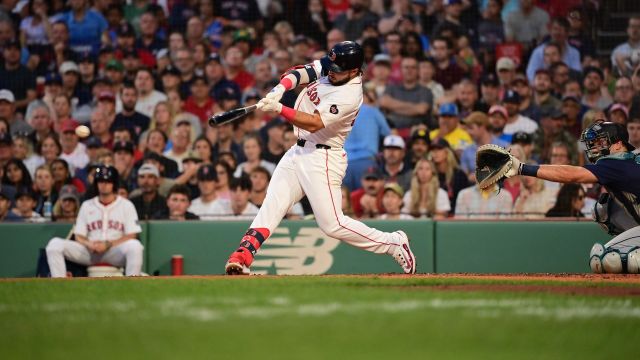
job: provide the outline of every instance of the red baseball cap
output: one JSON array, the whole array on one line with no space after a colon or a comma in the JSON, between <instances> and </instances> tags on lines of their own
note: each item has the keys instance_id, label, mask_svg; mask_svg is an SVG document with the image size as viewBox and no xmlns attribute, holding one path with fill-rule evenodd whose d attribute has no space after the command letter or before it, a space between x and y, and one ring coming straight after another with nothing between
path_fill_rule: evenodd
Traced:
<instances>
[{"instance_id":1,"label":"red baseball cap","mask_svg":"<svg viewBox=\"0 0 640 360\"><path fill-rule=\"evenodd\" d=\"M60 127L61 127L61 131L62 133L69 132L75 132L75 130L79 125L79 123L74 120L70 119L65 119L67 120L63 120Z\"/></svg>"}]
</instances>

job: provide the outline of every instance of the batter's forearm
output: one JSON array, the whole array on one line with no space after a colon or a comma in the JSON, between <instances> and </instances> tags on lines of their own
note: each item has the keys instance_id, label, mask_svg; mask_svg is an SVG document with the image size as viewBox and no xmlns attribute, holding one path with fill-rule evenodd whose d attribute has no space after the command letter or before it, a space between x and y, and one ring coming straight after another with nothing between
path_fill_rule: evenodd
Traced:
<instances>
[{"instance_id":1,"label":"batter's forearm","mask_svg":"<svg viewBox=\"0 0 640 360\"><path fill-rule=\"evenodd\" d=\"M585 168L571 165L541 165L538 170L536 177L551 181L563 183L597 183L598 181L597 177L590 171Z\"/></svg>"},{"instance_id":2,"label":"batter's forearm","mask_svg":"<svg viewBox=\"0 0 640 360\"><path fill-rule=\"evenodd\" d=\"M319 113L310 114L290 108L286 106L282 106L280 113L286 120L299 128L308 131L312 133L324 128L324 124L319 114Z\"/></svg>"}]
</instances>

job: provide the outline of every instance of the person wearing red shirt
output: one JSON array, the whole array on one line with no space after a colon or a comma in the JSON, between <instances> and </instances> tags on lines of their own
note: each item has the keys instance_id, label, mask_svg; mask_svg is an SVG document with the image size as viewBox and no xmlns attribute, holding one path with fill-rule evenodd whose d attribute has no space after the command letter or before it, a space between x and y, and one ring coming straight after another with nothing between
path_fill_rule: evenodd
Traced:
<instances>
[{"instance_id":1,"label":"person wearing red shirt","mask_svg":"<svg viewBox=\"0 0 640 360\"><path fill-rule=\"evenodd\" d=\"M191 94L187 99L184 106L184 110L197 116L202 124L206 125L208 118L212 115L211 111L214 101L209 95L209 85L206 78L202 76L194 76L192 80L190 88L191 90Z\"/></svg>"},{"instance_id":2,"label":"person wearing red shirt","mask_svg":"<svg viewBox=\"0 0 640 360\"><path fill-rule=\"evenodd\" d=\"M359 189L351 193L351 202L354 213L358 218L376 218L378 215L383 213L382 201L384 182L384 176L381 170L377 167L369 167L362 177L362 187Z\"/></svg>"},{"instance_id":3,"label":"person wearing red shirt","mask_svg":"<svg viewBox=\"0 0 640 360\"><path fill-rule=\"evenodd\" d=\"M245 70L244 65L244 59L241 50L238 48L233 46L228 48L225 56L226 68L226 78L236 83L240 88L243 91L254 85L255 81L253 75Z\"/></svg>"}]
</instances>

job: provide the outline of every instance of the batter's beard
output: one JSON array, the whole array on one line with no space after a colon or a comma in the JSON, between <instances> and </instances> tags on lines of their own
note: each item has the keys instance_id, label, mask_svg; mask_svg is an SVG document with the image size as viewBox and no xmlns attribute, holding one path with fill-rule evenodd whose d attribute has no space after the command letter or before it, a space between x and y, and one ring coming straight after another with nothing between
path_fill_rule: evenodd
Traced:
<instances>
[{"instance_id":1,"label":"batter's beard","mask_svg":"<svg viewBox=\"0 0 640 360\"><path fill-rule=\"evenodd\" d=\"M337 81L332 81L330 77L328 77L330 83L334 86L340 86L345 84L349 82L353 78L348 77L343 80Z\"/></svg>"}]
</instances>

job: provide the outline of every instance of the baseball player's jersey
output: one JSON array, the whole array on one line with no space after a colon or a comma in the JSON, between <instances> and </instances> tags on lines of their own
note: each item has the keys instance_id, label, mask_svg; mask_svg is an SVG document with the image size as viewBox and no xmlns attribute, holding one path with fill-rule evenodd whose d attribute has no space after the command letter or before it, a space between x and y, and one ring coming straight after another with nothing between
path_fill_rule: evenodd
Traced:
<instances>
[{"instance_id":1,"label":"baseball player's jersey","mask_svg":"<svg viewBox=\"0 0 640 360\"><path fill-rule=\"evenodd\" d=\"M127 199L117 196L115 201L106 206L99 202L99 198L95 197L84 202L80 208L75 227L75 234L87 237L91 241L95 241L116 240L127 234L138 233L142 230L138 222L138 216L134 205Z\"/></svg>"},{"instance_id":2,"label":"baseball player's jersey","mask_svg":"<svg viewBox=\"0 0 640 360\"><path fill-rule=\"evenodd\" d=\"M314 133L295 127L295 132L299 138L318 144L322 144L334 147L343 147L346 138L351 130L363 100L362 77L358 76L343 85L335 86L330 83L327 76L321 76L321 66L320 61L314 61L312 65L318 76L317 80L307 85L305 89L299 94L295 104L295 109L306 113L313 114L317 111L320 115L325 127Z\"/></svg>"}]
</instances>

